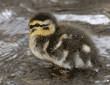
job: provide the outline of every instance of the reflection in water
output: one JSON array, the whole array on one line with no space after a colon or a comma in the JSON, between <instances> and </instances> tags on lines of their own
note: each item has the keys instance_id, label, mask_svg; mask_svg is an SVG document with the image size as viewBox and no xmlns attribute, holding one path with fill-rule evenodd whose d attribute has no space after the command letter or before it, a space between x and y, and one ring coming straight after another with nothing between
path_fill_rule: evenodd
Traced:
<instances>
[{"instance_id":1,"label":"reflection in water","mask_svg":"<svg viewBox=\"0 0 110 85\"><path fill-rule=\"evenodd\" d=\"M95 23L95 25L100 24L108 24L110 20L109 21L109 17L108 19L105 15L80 15L68 14L64 14L60 15L56 14L55 16L59 19L57 20L61 20L64 21L62 20L69 21L80 21L89 23L94 25Z\"/></svg>"},{"instance_id":2,"label":"reflection in water","mask_svg":"<svg viewBox=\"0 0 110 85\"><path fill-rule=\"evenodd\" d=\"M98 36L93 36L93 39L95 43L96 43L98 48L100 49L100 54L105 55L107 55L108 54L106 50L109 49L110 49L110 36L105 36L98 38ZM110 56L108 57L109 59L110 57ZM105 50L105 48L106 48L106 49Z\"/></svg>"},{"instance_id":3,"label":"reflection in water","mask_svg":"<svg viewBox=\"0 0 110 85\"><path fill-rule=\"evenodd\" d=\"M6 8L6 10L0 13L0 23L12 17L13 14L17 14L11 10L7 10Z\"/></svg>"},{"instance_id":4,"label":"reflection in water","mask_svg":"<svg viewBox=\"0 0 110 85\"><path fill-rule=\"evenodd\" d=\"M58 2L58 0L50 0L50 1L56 3L54 2Z\"/></svg>"}]
</instances>

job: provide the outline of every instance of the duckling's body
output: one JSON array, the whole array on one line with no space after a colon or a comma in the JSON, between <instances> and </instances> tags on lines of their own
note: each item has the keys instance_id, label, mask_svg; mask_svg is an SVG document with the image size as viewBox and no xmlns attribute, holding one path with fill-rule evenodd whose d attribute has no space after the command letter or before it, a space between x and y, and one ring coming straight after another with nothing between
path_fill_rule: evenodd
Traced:
<instances>
[{"instance_id":1,"label":"duckling's body","mask_svg":"<svg viewBox=\"0 0 110 85\"><path fill-rule=\"evenodd\" d=\"M101 66L101 64L98 58L99 58L99 56L96 48L91 38L82 30L78 28L75 28L71 26L60 25L59 28L55 34L54 32L54 34L50 39L50 40L49 44L47 48L47 51L51 57L52 54L52 56L55 55L57 59L61 60L64 59L63 62L63 64L66 65L62 67L69 68L74 68L72 67L81 68L85 68L90 67L90 68L94 67L98 67L100 64ZM63 52L66 51L68 52L66 58L65 56L65 60L64 57Z\"/></svg>"},{"instance_id":2,"label":"duckling's body","mask_svg":"<svg viewBox=\"0 0 110 85\"><path fill-rule=\"evenodd\" d=\"M52 14L46 12L42 13L43 12L39 13L30 20L29 24L31 33L30 36L30 40L29 45L30 49L37 58L50 61L55 64L59 66L64 68L71 69L75 67L78 68L88 68L97 67L101 64L99 60L99 56L96 48L90 37L82 30L78 28L70 26L64 25L57 25L55 18ZM40 23L39 27L38 24L38 23ZM43 17L41 17L42 15ZM44 17L44 19L42 18ZM41 18L41 21L40 19Z\"/></svg>"}]
</instances>

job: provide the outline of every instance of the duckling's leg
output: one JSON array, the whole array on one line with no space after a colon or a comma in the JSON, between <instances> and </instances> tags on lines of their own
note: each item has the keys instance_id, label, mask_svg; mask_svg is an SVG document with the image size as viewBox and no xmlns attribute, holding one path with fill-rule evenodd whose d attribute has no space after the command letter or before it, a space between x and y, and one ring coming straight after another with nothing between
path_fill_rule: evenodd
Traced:
<instances>
[{"instance_id":1,"label":"duckling's leg","mask_svg":"<svg viewBox=\"0 0 110 85\"><path fill-rule=\"evenodd\" d=\"M56 65L54 65L52 69L50 70L52 70L51 74L53 77L53 79L58 80L63 80L67 79L68 75L66 73L65 69L62 68Z\"/></svg>"},{"instance_id":2,"label":"duckling's leg","mask_svg":"<svg viewBox=\"0 0 110 85\"><path fill-rule=\"evenodd\" d=\"M68 76L64 70L59 70L60 72L63 76L61 76L61 80L63 80L67 79Z\"/></svg>"},{"instance_id":3,"label":"duckling's leg","mask_svg":"<svg viewBox=\"0 0 110 85\"><path fill-rule=\"evenodd\" d=\"M49 63L49 67L52 67L54 65L50 62L47 62L48 65Z\"/></svg>"}]
</instances>

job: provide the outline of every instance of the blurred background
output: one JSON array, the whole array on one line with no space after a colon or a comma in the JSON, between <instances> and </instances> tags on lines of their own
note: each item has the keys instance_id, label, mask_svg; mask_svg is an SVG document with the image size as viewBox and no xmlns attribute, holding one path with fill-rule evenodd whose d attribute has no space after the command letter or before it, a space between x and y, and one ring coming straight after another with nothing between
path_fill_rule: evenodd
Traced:
<instances>
[{"instance_id":1,"label":"blurred background","mask_svg":"<svg viewBox=\"0 0 110 85\"><path fill-rule=\"evenodd\" d=\"M110 85L110 0L0 0L0 85ZM102 57L100 59L105 65L105 67L98 72L97 75L89 71L85 71L85 72L78 71L72 74L77 75L73 77L75 78L69 79L63 79L59 76L54 79L48 74L52 71L48 69L49 65L44 61L38 59L31 53L28 45L29 41L29 35L25 35L25 33L27 33L29 29L28 24L29 19L39 11L48 11L54 14L57 19L58 19L58 23L62 23L66 21L70 24L74 26L78 26L85 29L90 32L91 32L91 36L94 42L99 50L99 53Z\"/></svg>"}]
</instances>

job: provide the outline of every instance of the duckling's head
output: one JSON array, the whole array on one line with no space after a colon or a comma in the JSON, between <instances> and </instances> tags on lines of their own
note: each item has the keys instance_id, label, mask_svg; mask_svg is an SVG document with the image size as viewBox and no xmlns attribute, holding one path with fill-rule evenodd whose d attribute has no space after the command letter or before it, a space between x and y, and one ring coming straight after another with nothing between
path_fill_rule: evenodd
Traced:
<instances>
[{"instance_id":1,"label":"duckling's head","mask_svg":"<svg viewBox=\"0 0 110 85\"><path fill-rule=\"evenodd\" d=\"M33 32L35 36L41 35L42 36L48 36L54 34L54 33L56 30L57 25L57 21L55 17L55 16L48 12L41 12L37 13L34 17L31 18L29 22L30 31L33 35Z\"/></svg>"}]
</instances>

